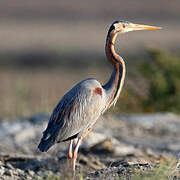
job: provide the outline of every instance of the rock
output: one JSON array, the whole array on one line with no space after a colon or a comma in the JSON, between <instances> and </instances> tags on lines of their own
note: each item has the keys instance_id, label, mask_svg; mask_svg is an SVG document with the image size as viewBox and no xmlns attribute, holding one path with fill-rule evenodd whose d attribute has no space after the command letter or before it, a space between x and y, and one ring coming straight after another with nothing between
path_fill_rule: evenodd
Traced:
<instances>
[{"instance_id":1,"label":"rock","mask_svg":"<svg viewBox=\"0 0 180 180\"><path fill-rule=\"evenodd\" d=\"M108 136L104 134L93 131L89 133L87 137L86 137L82 143L81 147L84 148L89 148L100 142L101 142L108 138Z\"/></svg>"},{"instance_id":2,"label":"rock","mask_svg":"<svg viewBox=\"0 0 180 180\"><path fill-rule=\"evenodd\" d=\"M144 170L149 171L152 169L152 166L146 163L144 164L131 164L131 165L127 162L123 162L117 163L116 161L116 166L112 166L108 168L104 168L96 171L88 176L89 179L93 178L94 179L102 180L105 179L109 180L114 179L131 179L131 175L137 171L141 170L144 171Z\"/></svg>"},{"instance_id":3,"label":"rock","mask_svg":"<svg viewBox=\"0 0 180 180\"><path fill-rule=\"evenodd\" d=\"M14 140L15 138L16 143L22 143L29 140L30 139L34 138L36 133L35 132L34 128L30 126L28 127L22 127L22 129L14 135Z\"/></svg>"},{"instance_id":4,"label":"rock","mask_svg":"<svg viewBox=\"0 0 180 180\"><path fill-rule=\"evenodd\" d=\"M131 124L137 125L146 129L152 129L157 128L161 131L166 131L174 133L178 133L180 128L180 116L176 115L172 113L156 113L154 114L150 114L142 115L144 114L134 115L136 114L130 115L118 115L118 118L122 120L123 121L127 122Z\"/></svg>"},{"instance_id":5,"label":"rock","mask_svg":"<svg viewBox=\"0 0 180 180\"><path fill-rule=\"evenodd\" d=\"M29 175L33 177L35 175L34 171L30 170L27 171Z\"/></svg>"},{"instance_id":6,"label":"rock","mask_svg":"<svg viewBox=\"0 0 180 180\"><path fill-rule=\"evenodd\" d=\"M175 142L171 144L172 143L168 144L168 149L172 151L177 151L177 153L180 149L180 145L179 140L176 144Z\"/></svg>"},{"instance_id":7,"label":"rock","mask_svg":"<svg viewBox=\"0 0 180 180\"><path fill-rule=\"evenodd\" d=\"M105 165L103 163L102 164L98 158L93 158L92 156L90 157L86 157L82 155L80 155L79 160L80 163L84 165L86 165L95 170L103 168L105 168Z\"/></svg>"},{"instance_id":8,"label":"rock","mask_svg":"<svg viewBox=\"0 0 180 180\"><path fill-rule=\"evenodd\" d=\"M101 133L93 132L91 132L88 136L83 143L81 148L85 148L90 150L89 151L96 153L107 152L115 154L113 155L122 156L120 155L124 156L130 154L134 154L136 150L132 145L128 145L124 143L119 142L116 138L110 137L107 136Z\"/></svg>"},{"instance_id":9,"label":"rock","mask_svg":"<svg viewBox=\"0 0 180 180\"><path fill-rule=\"evenodd\" d=\"M18 168L16 168L16 170L17 174L22 175L20 174L24 174L24 171Z\"/></svg>"},{"instance_id":10,"label":"rock","mask_svg":"<svg viewBox=\"0 0 180 180\"><path fill-rule=\"evenodd\" d=\"M13 176L13 170L9 169L6 169L4 174L8 176Z\"/></svg>"},{"instance_id":11,"label":"rock","mask_svg":"<svg viewBox=\"0 0 180 180\"><path fill-rule=\"evenodd\" d=\"M0 176L3 176L5 172L5 168L2 166L0 166Z\"/></svg>"},{"instance_id":12,"label":"rock","mask_svg":"<svg viewBox=\"0 0 180 180\"><path fill-rule=\"evenodd\" d=\"M4 164L0 159L0 167L4 166Z\"/></svg>"},{"instance_id":13,"label":"rock","mask_svg":"<svg viewBox=\"0 0 180 180\"><path fill-rule=\"evenodd\" d=\"M117 156L124 156L128 155L135 154L137 153L137 149L133 146L129 145L125 145L125 143L123 147L122 143L121 142L119 146L115 146L114 150L114 154Z\"/></svg>"},{"instance_id":14,"label":"rock","mask_svg":"<svg viewBox=\"0 0 180 180\"><path fill-rule=\"evenodd\" d=\"M8 151L10 152L18 150L18 152L23 152L32 153L32 151L36 151L38 145L34 146L35 141L36 143L39 138L40 141L40 137L47 123L47 120L49 116L41 114L39 114L30 118L24 119L19 119L12 121L13 120L9 121L5 120L0 122L0 151L3 152L7 152L7 149L12 151ZM39 118L39 122L38 120ZM44 118L44 122L43 120ZM33 143L33 147L32 145ZM1 147L2 145L2 149Z\"/></svg>"},{"instance_id":15,"label":"rock","mask_svg":"<svg viewBox=\"0 0 180 180\"><path fill-rule=\"evenodd\" d=\"M5 167L9 169L14 169L14 168L10 163L6 163Z\"/></svg>"}]
</instances>

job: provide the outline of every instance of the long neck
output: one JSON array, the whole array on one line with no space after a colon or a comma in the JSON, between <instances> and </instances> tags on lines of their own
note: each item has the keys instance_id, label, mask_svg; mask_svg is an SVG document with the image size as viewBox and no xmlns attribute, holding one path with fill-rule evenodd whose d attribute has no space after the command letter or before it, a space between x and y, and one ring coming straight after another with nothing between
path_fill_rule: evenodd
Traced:
<instances>
[{"instance_id":1,"label":"long neck","mask_svg":"<svg viewBox=\"0 0 180 180\"><path fill-rule=\"evenodd\" d=\"M116 53L114 48L114 44L117 34L108 34L106 41L105 51L106 53L107 59L112 63L113 67L113 71L111 76L109 80L103 87L106 93L106 105L105 109L108 109L111 105L115 104L120 94L122 87L124 83L125 73L126 72L124 60L117 54Z\"/></svg>"}]
</instances>

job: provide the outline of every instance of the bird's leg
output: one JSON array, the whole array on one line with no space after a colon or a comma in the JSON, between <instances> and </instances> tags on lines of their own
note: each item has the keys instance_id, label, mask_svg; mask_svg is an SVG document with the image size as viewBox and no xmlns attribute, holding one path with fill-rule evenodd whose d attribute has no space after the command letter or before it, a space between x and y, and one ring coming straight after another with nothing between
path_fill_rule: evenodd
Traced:
<instances>
[{"instance_id":1,"label":"bird's leg","mask_svg":"<svg viewBox=\"0 0 180 180\"><path fill-rule=\"evenodd\" d=\"M82 137L79 137L76 145L74 150L72 160L72 164L73 172L75 172L75 168L77 156L78 151L80 144L82 140Z\"/></svg>"},{"instance_id":2,"label":"bird's leg","mask_svg":"<svg viewBox=\"0 0 180 180\"><path fill-rule=\"evenodd\" d=\"M80 137L79 137L76 145L74 149L72 160L73 175L74 177L75 173L75 168L77 157L78 150L82 140L86 135L87 137L88 132L89 133L92 128L92 125L90 128L86 129L85 133Z\"/></svg>"},{"instance_id":3,"label":"bird's leg","mask_svg":"<svg viewBox=\"0 0 180 180\"><path fill-rule=\"evenodd\" d=\"M90 131L92 128L92 126L86 130L84 134L80 137L79 137L76 145L74 149L72 160L72 163L73 173L75 173L75 168L77 157L78 150L82 140Z\"/></svg>"},{"instance_id":4,"label":"bird's leg","mask_svg":"<svg viewBox=\"0 0 180 180\"><path fill-rule=\"evenodd\" d=\"M72 154L72 148L73 140L70 140L69 146L68 157L70 159L72 159L73 155Z\"/></svg>"},{"instance_id":5,"label":"bird's leg","mask_svg":"<svg viewBox=\"0 0 180 180\"><path fill-rule=\"evenodd\" d=\"M69 145L68 154L67 158L68 158L67 164L68 162L68 167L72 167L72 160L73 156L72 151L73 140L70 140Z\"/></svg>"}]
</instances>

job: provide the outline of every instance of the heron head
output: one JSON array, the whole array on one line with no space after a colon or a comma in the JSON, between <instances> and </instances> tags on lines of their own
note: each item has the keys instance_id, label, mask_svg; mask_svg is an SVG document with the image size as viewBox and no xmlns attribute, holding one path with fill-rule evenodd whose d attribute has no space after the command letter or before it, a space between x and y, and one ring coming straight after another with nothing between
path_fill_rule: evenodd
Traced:
<instances>
[{"instance_id":1,"label":"heron head","mask_svg":"<svg viewBox=\"0 0 180 180\"><path fill-rule=\"evenodd\" d=\"M127 21L121 20L113 22L111 26L110 27L108 35L109 34L111 33L116 34L123 33L131 31L140 30L154 30L161 29L161 27L150 26L148 25L135 24Z\"/></svg>"}]
</instances>

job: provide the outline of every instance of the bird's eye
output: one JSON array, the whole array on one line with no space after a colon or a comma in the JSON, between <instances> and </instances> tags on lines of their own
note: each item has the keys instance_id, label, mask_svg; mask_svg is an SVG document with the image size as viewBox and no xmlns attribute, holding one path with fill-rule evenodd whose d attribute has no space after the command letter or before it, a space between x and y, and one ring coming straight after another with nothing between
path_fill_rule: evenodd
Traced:
<instances>
[{"instance_id":1,"label":"bird's eye","mask_svg":"<svg viewBox=\"0 0 180 180\"><path fill-rule=\"evenodd\" d=\"M124 25L126 24L121 25L123 26L123 28L127 27Z\"/></svg>"}]
</instances>

